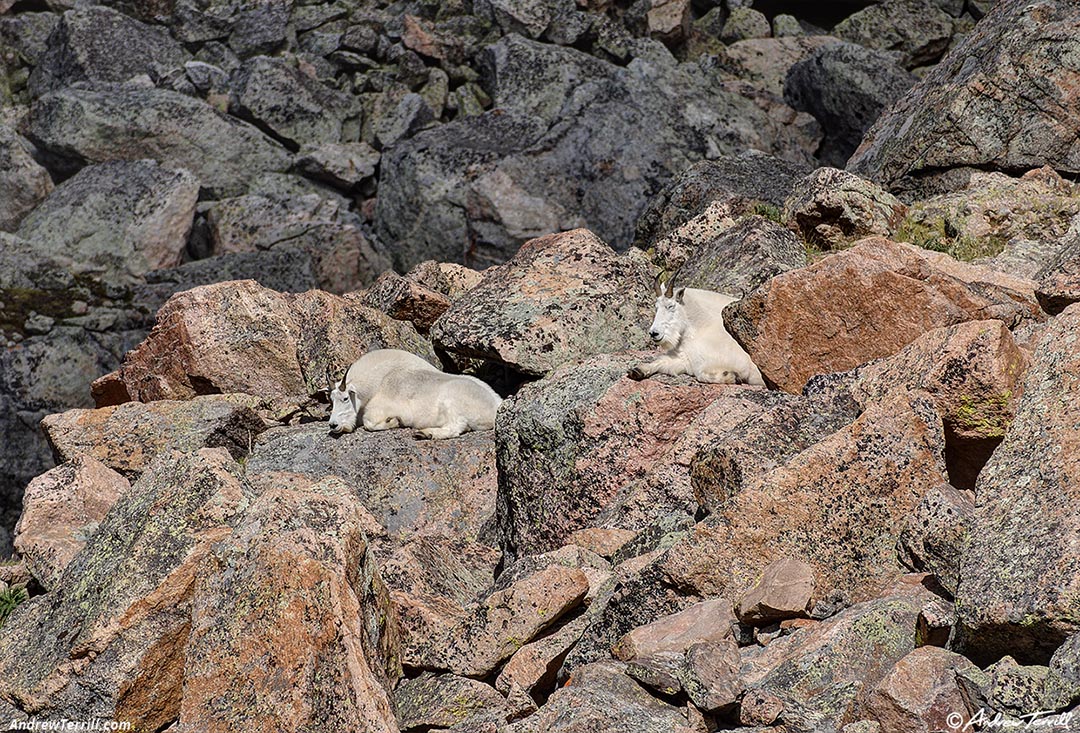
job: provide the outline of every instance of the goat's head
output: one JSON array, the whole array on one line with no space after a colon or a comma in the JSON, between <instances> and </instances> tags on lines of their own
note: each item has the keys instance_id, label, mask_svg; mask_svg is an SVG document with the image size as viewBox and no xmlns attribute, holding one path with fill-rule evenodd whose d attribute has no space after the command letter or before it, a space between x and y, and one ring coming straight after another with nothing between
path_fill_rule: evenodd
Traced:
<instances>
[{"instance_id":1,"label":"goat's head","mask_svg":"<svg viewBox=\"0 0 1080 733\"><path fill-rule=\"evenodd\" d=\"M331 408L331 414L329 420L329 425L332 433L337 434L355 431L358 417L358 411L355 392L346 384L347 368L340 381L336 383L327 367L327 377Z\"/></svg>"},{"instance_id":2,"label":"goat's head","mask_svg":"<svg viewBox=\"0 0 1080 733\"><path fill-rule=\"evenodd\" d=\"M675 288L673 278L669 279L666 285L662 283L658 275L653 285L656 298L656 310L654 318L649 330L650 337L657 343L666 349L676 348L681 340L688 324L683 303L685 288Z\"/></svg>"}]
</instances>

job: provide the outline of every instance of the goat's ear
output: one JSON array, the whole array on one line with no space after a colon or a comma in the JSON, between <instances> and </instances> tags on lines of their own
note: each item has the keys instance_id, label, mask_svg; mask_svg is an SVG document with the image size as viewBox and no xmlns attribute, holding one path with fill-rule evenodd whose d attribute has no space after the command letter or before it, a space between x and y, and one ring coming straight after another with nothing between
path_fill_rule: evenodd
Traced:
<instances>
[{"instance_id":1,"label":"goat's ear","mask_svg":"<svg viewBox=\"0 0 1080 733\"><path fill-rule=\"evenodd\" d=\"M685 287L680 287L674 294L676 301L681 304L683 303L686 289Z\"/></svg>"}]
</instances>

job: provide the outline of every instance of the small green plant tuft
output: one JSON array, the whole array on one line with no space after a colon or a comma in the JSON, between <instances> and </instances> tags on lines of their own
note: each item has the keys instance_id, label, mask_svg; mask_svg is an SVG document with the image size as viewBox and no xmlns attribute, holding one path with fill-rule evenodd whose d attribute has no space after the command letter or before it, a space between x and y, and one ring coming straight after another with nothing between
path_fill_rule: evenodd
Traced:
<instances>
[{"instance_id":1,"label":"small green plant tuft","mask_svg":"<svg viewBox=\"0 0 1080 733\"><path fill-rule=\"evenodd\" d=\"M756 201L753 205L751 210L753 214L761 216L778 224L782 224L782 212L780 208L775 205L760 201Z\"/></svg>"},{"instance_id":2,"label":"small green plant tuft","mask_svg":"<svg viewBox=\"0 0 1080 733\"><path fill-rule=\"evenodd\" d=\"M897 241L907 242L927 250L945 253L958 260L966 261L995 256L1003 250L1007 242L1004 237L997 235L990 235L979 237L961 234L943 218L917 221L909 216L899 225L893 238Z\"/></svg>"},{"instance_id":3,"label":"small green plant tuft","mask_svg":"<svg viewBox=\"0 0 1080 733\"><path fill-rule=\"evenodd\" d=\"M26 588L22 586L16 586L0 592L0 627L2 627L10 615L18 606L29 598Z\"/></svg>"}]
</instances>

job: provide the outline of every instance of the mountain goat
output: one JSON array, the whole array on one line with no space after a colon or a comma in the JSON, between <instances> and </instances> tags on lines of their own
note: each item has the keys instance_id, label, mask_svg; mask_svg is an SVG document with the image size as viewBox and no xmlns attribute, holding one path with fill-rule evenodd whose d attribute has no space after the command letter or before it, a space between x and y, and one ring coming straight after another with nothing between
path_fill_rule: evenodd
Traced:
<instances>
[{"instance_id":1,"label":"mountain goat","mask_svg":"<svg viewBox=\"0 0 1080 733\"><path fill-rule=\"evenodd\" d=\"M389 373L364 409L363 423L365 430L374 431L403 427L416 428L415 438L440 439L456 437L469 430L489 430L494 428L495 416L502 399L485 383L474 377L427 370L406 370Z\"/></svg>"},{"instance_id":2,"label":"mountain goat","mask_svg":"<svg viewBox=\"0 0 1080 733\"><path fill-rule=\"evenodd\" d=\"M329 421L331 433L354 432L359 421L369 432L407 426L418 430L417 437L435 439L455 437L466 431L492 429L496 412L502 400L487 384L471 376L445 374L421 358L403 350L379 349L367 353L350 366L340 380L335 382L328 371L327 375L332 409Z\"/></svg>"},{"instance_id":3,"label":"mountain goat","mask_svg":"<svg viewBox=\"0 0 1080 733\"><path fill-rule=\"evenodd\" d=\"M722 316L723 307L737 299L726 294L705 290L681 288L675 290L672 279L663 288L658 277L655 283L656 303L656 315L649 331L650 337L668 351L656 359L633 367L627 375L634 379L643 379L658 373L672 375L687 374L704 383L765 385L760 372L749 356L725 329Z\"/></svg>"},{"instance_id":4,"label":"mountain goat","mask_svg":"<svg viewBox=\"0 0 1080 733\"><path fill-rule=\"evenodd\" d=\"M388 374L405 370L438 372L437 368L415 354L395 349L378 349L366 353L347 368L340 381L335 381L327 368L327 377L332 411L329 420L331 432L336 434L354 431L360 414L376 392Z\"/></svg>"}]
</instances>

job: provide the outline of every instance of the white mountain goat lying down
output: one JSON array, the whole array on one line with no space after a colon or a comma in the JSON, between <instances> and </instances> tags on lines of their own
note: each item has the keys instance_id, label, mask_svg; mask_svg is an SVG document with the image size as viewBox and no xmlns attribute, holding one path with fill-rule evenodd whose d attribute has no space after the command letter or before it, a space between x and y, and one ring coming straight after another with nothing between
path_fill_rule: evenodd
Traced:
<instances>
[{"instance_id":1,"label":"white mountain goat lying down","mask_svg":"<svg viewBox=\"0 0 1080 733\"><path fill-rule=\"evenodd\" d=\"M329 385L332 408L330 427L332 433L353 432L361 418L365 429L372 431L404 427L417 429L416 437L435 439L455 437L469 430L485 430L494 428L495 414L502 400L487 384L471 376L445 374L422 359L404 351L385 349L369 352L351 365L339 383Z\"/></svg>"},{"instance_id":2,"label":"white mountain goat lying down","mask_svg":"<svg viewBox=\"0 0 1080 733\"><path fill-rule=\"evenodd\" d=\"M658 373L672 375L687 374L704 383L764 385L760 371L725 328L722 316L723 307L737 299L726 294L705 290L681 288L675 289L672 279L663 288L658 277L654 285L656 296L656 313L649 332L652 339L666 349L666 353L651 361L631 368L628 376L634 379L643 379Z\"/></svg>"}]
</instances>

